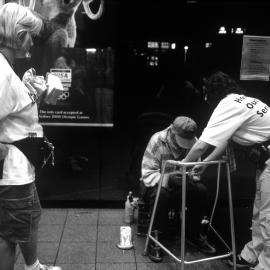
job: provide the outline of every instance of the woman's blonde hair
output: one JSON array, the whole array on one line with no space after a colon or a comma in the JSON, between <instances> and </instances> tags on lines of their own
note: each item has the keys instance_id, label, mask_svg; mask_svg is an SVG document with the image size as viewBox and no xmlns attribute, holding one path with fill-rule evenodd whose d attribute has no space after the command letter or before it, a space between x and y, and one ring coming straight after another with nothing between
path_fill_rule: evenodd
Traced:
<instances>
[{"instance_id":1,"label":"woman's blonde hair","mask_svg":"<svg viewBox=\"0 0 270 270\"><path fill-rule=\"evenodd\" d=\"M16 3L8 3L1 6L0 11L0 47L8 47L14 49L18 49L22 46L22 41L20 37L24 32L28 32L31 35L37 35L40 31L42 27L42 20L35 15L30 9L20 5Z\"/></svg>"}]
</instances>

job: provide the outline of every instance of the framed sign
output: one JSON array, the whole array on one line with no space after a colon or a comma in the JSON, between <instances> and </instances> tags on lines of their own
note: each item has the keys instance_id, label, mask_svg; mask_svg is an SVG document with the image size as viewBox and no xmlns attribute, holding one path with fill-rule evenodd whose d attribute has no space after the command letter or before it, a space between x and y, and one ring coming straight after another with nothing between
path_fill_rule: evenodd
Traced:
<instances>
[{"instance_id":1,"label":"framed sign","mask_svg":"<svg viewBox=\"0 0 270 270\"><path fill-rule=\"evenodd\" d=\"M242 57L241 61L240 80L252 80L269 81L269 75L270 53L270 37L264 36L251 36L243 35Z\"/></svg>"}]
</instances>

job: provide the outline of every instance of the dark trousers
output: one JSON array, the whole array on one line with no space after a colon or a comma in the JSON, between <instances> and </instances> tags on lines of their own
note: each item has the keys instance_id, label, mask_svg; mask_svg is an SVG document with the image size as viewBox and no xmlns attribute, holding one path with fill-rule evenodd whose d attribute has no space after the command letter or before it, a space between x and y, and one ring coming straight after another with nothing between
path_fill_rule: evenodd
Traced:
<instances>
[{"instance_id":1,"label":"dark trousers","mask_svg":"<svg viewBox=\"0 0 270 270\"><path fill-rule=\"evenodd\" d=\"M200 233L203 233L202 230L201 222L206 213L207 189L205 185L200 182L188 181L187 180L186 200L186 235L190 240L198 238ZM181 208L181 200L182 186L171 188L166 188L162 187L160 193L155 215L153 226L153 230L157 230L161 232L166 232L166 228L168 219L168 213L171 208L178 210L182 209ZM150 187L145 187L142 182L142 188L141 190L144 201L150 204L150 208L152 211L155 200L157 192L158 186Z\"/></svg>"}]
</instances>

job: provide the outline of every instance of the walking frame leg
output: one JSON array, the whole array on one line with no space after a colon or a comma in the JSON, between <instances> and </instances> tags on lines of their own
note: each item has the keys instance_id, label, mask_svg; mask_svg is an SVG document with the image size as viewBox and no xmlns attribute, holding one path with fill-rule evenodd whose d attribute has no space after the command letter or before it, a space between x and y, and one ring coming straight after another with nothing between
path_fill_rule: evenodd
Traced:
<instances>
[{"instance_id":1,"label":"walking frame leg","mask_svg":"<svg viewBox=\"0 0 270 270\"><path fill-rule=\"evenodd\" d=\"M157 206L158 201L162 184L164 178L164 174L166 165L166 161L162 169L161 179L160 179L158 188L154 204L153 209L151 215L150 223L149 226L146 239L144 251L143 250L143 255L147 255L148 253L149 237L151 234L154 220Z\"/></svg>"},{"instance_id":2,"label":"walking frame leg","mask_svg":"<svg viewBox=\"0 0 270 270\"><path fill-rule=\"evenodd\" d=\"M227 177L228 187L229 205L230 220L231 238L232 247L233 263L233 269L236 270L236 251L235 238L234 221L233 208L233 204L231 188L231 181L229 164L227 163L226 162Z\"/></svg>"},{"instance_id":3,"label":"walking frame leg","mask_svg":"<svg viewBox=\"0 0 270 270\"><path fill-rule=\"evenodd\" d=\"M181 270L184 270L185 262L185 232L186 214L186 167L183 167L182 170L182 204L181 223Z\"/></svg>"}]
</instances>

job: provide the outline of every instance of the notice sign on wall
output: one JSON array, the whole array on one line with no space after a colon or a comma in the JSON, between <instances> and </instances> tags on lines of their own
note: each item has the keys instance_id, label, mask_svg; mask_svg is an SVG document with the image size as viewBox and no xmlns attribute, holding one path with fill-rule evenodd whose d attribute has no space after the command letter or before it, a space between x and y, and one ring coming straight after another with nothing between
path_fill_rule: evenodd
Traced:
<instances>
[{"instance_id":1,"label":"notice sign on wall","mask_svg":"<svg viewBox=\"0 0 270 270\"><path fill-rule=\"evenodd\" d=\"M244 35L243 38L242 55L240 75L240 80L254 80L269 81L269 75L270 53L270 37L262 36L252 36Z\"/></svg>"}]
</instances>

